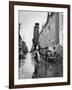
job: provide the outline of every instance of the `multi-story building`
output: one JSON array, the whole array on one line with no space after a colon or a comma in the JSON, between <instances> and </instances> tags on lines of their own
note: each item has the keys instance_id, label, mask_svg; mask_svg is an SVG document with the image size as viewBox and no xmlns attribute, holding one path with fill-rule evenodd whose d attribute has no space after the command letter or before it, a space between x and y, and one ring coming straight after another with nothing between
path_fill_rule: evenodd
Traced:
<instances>
[{"instance_id":1,"label":"multi-story building","mask_svg":"<svg viewBox=\"0 0 72 90\"><path fill-rule=\"evenodd\" d=\"M47 46L48 48L48 49L52 50L54 46L55 47L56 46L55 52L56 52L61 56L56 56L56 60L55 63L48 63L47 64L46 59L40 58L40 64L39 73L40 77L44 78L47 77L62 77L63 75L63 63L62 65L63 58L61 58L63 55L63 13L53 12L49 12L47 17L47 21L46 22L42 28L42 31L40 32L39 39L39 43L40 47L44 49L44 51ZM58 64L55 64L56 63Z\"/></svg>"},{"instance_id":2,"label":"multi-story building","mask_svg":"<svg viewBox=\"0 0 72 90\"><path fill-rule=\"evenodd\" d=\"M37 44L38 43L39 31L39 23L35 23L33 36L33 43Z\"/></svg>"},{"instance_id":3,"label":"multi-story building","mask_svg":"<svg viewBox=\"0 0 72 90\"><path fill-rule=\"evenodd\" d=\"M56 45L59 44L63 45L63 13L53 12L49 12L47 18L47 20L44 26L43 27L41 33L40 31L39 39L39 43L42 48L43 48L47 47L52 48Z\"/></svg>"}]
</instances>

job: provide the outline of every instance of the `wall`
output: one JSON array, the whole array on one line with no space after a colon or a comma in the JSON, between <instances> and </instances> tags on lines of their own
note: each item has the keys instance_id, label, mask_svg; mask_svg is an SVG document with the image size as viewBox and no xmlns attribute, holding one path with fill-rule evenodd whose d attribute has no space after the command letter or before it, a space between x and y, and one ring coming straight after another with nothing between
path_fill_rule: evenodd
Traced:
<instances>
[{"instance_id":1,"label":"wall","mask_svg":"<svg viewBox=\"0 0 72 90\"><path fill-rule=\"evenodd\" d=\"M10 0L1 0L0 3L0 90L9 90L8 87L8 80L9 74L8 76L9 68L9 11L8 13L9 9L8 1ZM21 89L17 89L20 90L72 90L72 82L70 86L58 86L48 87L44 87L40 88L42 87L36 88L29 88L23 89L25 88ZM56 3L69 4L70 4L72 3L72 0L23 0L25 1L29 1L32 2L30 1L38 2L36 1L41 2ZM71 5L71 9L72 9L72 5ZM71 20L72 22L72 18L71 16ZM72 73L71 71L71 75L72 77ZM71 14L72 16L72 11ZM71 36L72 39L72 34ZM72 33L72 31L70 32ZM71 28L72 30L72 27ZM72 48L71 49L72 51ZM72 58L71 59L72 61ZM72 62L71 63L72 65ZM71 67L72 69L72 66Z\"/></svg>"},{"instance_id":2,"label":"wall","mask_svg":"<svg viewBox=\"0 0 72 90\"><path fill-rule=\"evenodd\" d=\"M63 31L63 19L62 21L63 18L62 17L63 13L60 13L56 12L58 13L55 12L53 13L50 15L49 14L46 22L43 27L39 37L40 46L43 47L53 47L58 44L61 44L62 46L63 39L62 41L63 37L62 33Z\"/></svg>"},{"instance_id":3,"label":"wall","mask_svg":"<svg viewBox=\"0 0 72 90\"><path fill-rule=\"evenodd\" d=\"M60 13L59 16L59 36L60 40L59 38L59 44L63 46L63 13Z\"/></svg>"}]
</instances>

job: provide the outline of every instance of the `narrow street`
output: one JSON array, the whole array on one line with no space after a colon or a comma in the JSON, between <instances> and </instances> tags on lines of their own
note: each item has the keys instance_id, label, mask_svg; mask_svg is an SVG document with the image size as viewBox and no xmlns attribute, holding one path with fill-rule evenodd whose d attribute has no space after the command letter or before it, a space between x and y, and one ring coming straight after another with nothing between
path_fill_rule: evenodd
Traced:
<instances>
[{"instance_id":1,"label":"narrow street","mask_svg":"<svg viewBox=\"0 0 72 90\"><path fill-rule=\"evenodd\" d=\"M39 64L38 72L37 75L40 76L35 78L44 78L48 77L46 78L51 77L62 77L63 73L61 72L63 72L62 68L63 70L63 65L61 64L53 63L49 63L44 60L41 58L40 57ZM27 79L32 78L35 68L35 62L32 58L31 53L29 53L26 55L26 59L24 60L22 60L20 69L19 70L19 79Z\"/></svg>"},{"instance_id":2,"label":"narrow street","mask_svg":"<svg viewBox=\"0 0 72 90\"><path fill-rule=\"evenodd\" d=\"M63 43L60 42L61 38L59 38L59 34L63 35L62 34L62 32L59 32L63 30L59 30L59 13L54 13L53 11L50 15L50 13L47 14L47 18L46 22L42 28L41 32L39 32L39 26L40 26L39 22L35 22L35 24L33 30L33 38L32 36L31 41L29 37L29 42L27 38L25 38L27 39L23 41L22 36L21 38L21 34L20 36L19 43L20 41L19 46L20 46L19 49L19 55L20 53L19 60L20 64L19 67L20 65L19 70L19 79L37 78L41 78L56 77L63 77ZM31 42L31 46L30 48L30 44ZM51 23L53 24L50 24Z\"/></svg>"}]
</instances>

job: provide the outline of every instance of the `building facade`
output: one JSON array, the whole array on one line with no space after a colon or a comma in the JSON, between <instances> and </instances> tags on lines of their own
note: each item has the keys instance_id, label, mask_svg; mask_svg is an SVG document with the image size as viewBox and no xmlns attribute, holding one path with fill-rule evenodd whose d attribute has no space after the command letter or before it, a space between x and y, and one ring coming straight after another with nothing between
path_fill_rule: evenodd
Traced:
<instances>
[{"instance_id":1,"label":"building facade","mask_svg":"<svg viewBox=\"0 0 72 90\"><path fill-rule=\"evenodd\" d=\"M44 26L43 27L41 33L40 31L39 39L39 43L42 48L43 48L47 47L52 48L56 45L59 44L63 45L63 14L62 13L54 12L50 12L52 13L48 13L47 20Z\"/></svg>"},{"instance_id":2,"label":"building facade","mask_svg":"<svg viewBox=\"0 0 72 90\"><path fill-rule=\"evenodd\" d=\"M33 35L33 43L37 44L38 43L39 31L39 23L35 23Z\"/></svg>"},{"instance_id":3,"label":"building facade","mask_svg":"<svg viewBox=\"0 0 72 90\"><path fill-rule=\"evenodd\" d=\"M51 60L50 58L46 58L46 54L45 57L45 59L44 59L42 54L42 57L40 59L40 65L39 63L40 67L39 70L39 74L41 78L50 77L62 77L63 75L63 62L62 64L63 60L63 13L54 12L50 12L49 14L48 12L47 20L43 27L42 26L42 30L39 35L39 44L41 48L41 53L45 52L43 53L45 53L47 49L46 50L44 49L48 47L48 50L52 52L53 51L53 47L57 46L56 47L55 51L57 54L56 53L56 58L57 59L53 59L53 56ZM52 59L53 61L55 60L55 62L51 62ZM45 61L48 60L48 62ZM43 48L43 52L42 50Z\"/></svg>"}]
</instances>

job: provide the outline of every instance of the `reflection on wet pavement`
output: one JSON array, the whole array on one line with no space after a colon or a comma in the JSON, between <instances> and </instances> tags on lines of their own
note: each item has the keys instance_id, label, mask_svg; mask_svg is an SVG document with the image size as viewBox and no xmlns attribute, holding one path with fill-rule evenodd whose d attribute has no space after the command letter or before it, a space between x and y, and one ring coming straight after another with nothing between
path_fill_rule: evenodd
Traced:
<instances>
[{"instance_id":1,"label":"reflection on wet pavement","mask_svg":"<svg viewBox=\"0 0 72 90\"><path fill-rule=\"evenodd\" d=\"M63 75L63 65L61 64L47 63L46 63L44 59L43 61L41 57L39 61L38 75L38 76L40 76L35 78L40 78L53 77L62 77ZM19 79L25 79L32 78L35 68L35 62L32 58L31 53L29 53L26 55L26 59L24 60L22 60L21 66L19 70Z\"/></svg>"},{"instance_id":2,"label":"reflection on wet pavement","mask_svg":"<svg viewBox=\"0 0 72 90\"><path fill-rule=\"evenodd\" d=\"M31 54L29 52L26 56L26 60L25 58L24 62L21 63L21 66L19 72L19 79L25 79L32 78L32 75L34 71L34 63L32 61Z\"/></svg>"}]
</instances>

